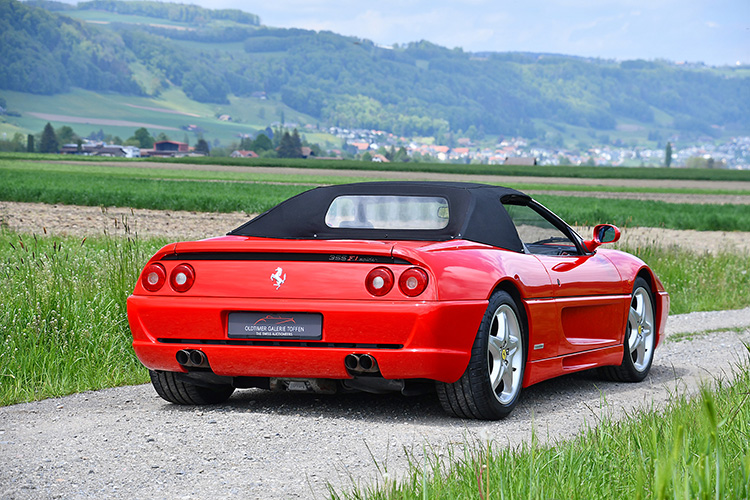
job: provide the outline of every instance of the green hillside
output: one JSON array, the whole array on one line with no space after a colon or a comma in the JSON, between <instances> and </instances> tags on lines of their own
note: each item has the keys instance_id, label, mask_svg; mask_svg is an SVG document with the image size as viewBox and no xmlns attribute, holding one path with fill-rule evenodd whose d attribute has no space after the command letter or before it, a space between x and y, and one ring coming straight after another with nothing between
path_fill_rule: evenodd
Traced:
<instances>
[{"instance_id":1,"label":"green hillside","mask_svg":"<svg viewBox=\"0 0 750 500\"><path fill-rule=\"evenodd\" d=\"M6 117L6 123L0 122L0 133L5 132L10 138L17 132L23 133L40 131L48 121L56 128L68 124L82 137L103 130L106 134L126 139L131 136L137 128L145 127L155 136L162 132L172 140L184 141L185 137L190 144L194 144L199 136L226 144L239 141L240 134L251 134L266 127L269 122L277 121L283 112L287 121L295 123L315 123L312 118L293 110L279 102L231 96L231 102L226 105L219 105L197 102L186 97L179 88L171 88L157 97L124 95L115 93L101 93L80 89L73 89L69 92L50 96L8 91L1 92L12 110L23 110L19 117ZM232 121L223 121L218 118L229 113ZM328 138L333 148L333 139ZM335 147L340 146L340 141L335 143Z\"/></svg>"},{"instance_id":2,"label":"green hillside","mask_svg":"<svg viewBox=\"0 0 750 500\"><path fill-rule=\"evenodd\" d=\"M486 136L509 135L567 141L575 137L603 137L643 141L678 133L684 137L750 135L750 79L747 68L686 67L663 61L608 61L547 54L509 53L470 53L457 49L450 50L424 41L384 48L370 41L324 32L264 27L255 15L233 10L212 10L178 4L100 0L81 3L74 8L56 2L0 0L0 94L19 118L6 117L2 130L40 130L39 103L44 102L51 108L76 108L69 113L46 112L81 117L105 115L113 119L132 121L123 103L178 110L199 115L189 122L186 116L138 112L138 121L179 129L187 124L198 125L220 141L279 121L384 130L405 136L434 136L443 143L458 135L480 139ZM79 100L81 89L99 94L88 104ZM63 104L23 96L56 96ZM217 116L228 114L235 121L218 123ZM118 104L107 107L96 104L102 100Z\"/></svg>"}]
</instances>

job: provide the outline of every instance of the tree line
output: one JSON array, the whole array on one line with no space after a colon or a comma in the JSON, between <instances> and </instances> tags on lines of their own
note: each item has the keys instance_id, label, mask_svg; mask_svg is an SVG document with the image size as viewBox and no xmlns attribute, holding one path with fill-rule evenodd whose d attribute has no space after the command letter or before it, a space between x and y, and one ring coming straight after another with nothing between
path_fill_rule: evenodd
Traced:
<instances>
[{"instance_id":1,"label":"tree line","mask_svg":"<svg viewBox=\"0 0 750 500\"><path fill-rule=\"evenodd\" d=\"M0 140L0 152L59 153L64 145L77 145L79 151L82 151L82 145L87 141L99 142L112 145L133 146L143 149L153 149L156 142L173 140L162 131L154 137L144 126L136 129L131 137L126 139L106 134L101 130L92 133L85 137L79 136L71 126L63 125L56 129L48 122L38 134L26 134L16 133L12 138ZM319 145L309 143L301 138L297 128L292 131L279 127L274 130L270 128L259 132L253 137L244 137L238 143L226 148L218 148L214 152L214 156L227 156L236 149L253 151L263 158L303 158L303 147L309 148L314 156L321 156L322 151ZM212 152L208 142L200 135L193 147L193 151L208 155ZM6 102L0 96L0 108ZM182 141L189 144L187 134Z\"/></svg>"}]
</instances>

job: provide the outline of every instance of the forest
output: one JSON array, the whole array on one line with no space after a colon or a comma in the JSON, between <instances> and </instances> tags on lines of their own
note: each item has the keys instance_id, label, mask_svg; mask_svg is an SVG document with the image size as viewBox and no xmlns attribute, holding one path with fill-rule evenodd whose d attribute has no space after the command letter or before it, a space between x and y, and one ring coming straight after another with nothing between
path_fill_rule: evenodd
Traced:
<instances>
[{"instance_id":1,"label":"forest","mask_svg":"<svg viewBox=\"0 0 750 500\"><path fill-rule=\"evenodd\" d=\"M136 82L134 67L144 67L161 80L161 88L179 86L187 96L199 102L228 103L230 96L249 96L259 92L330 125L386 130L402 135L440 136L452 132L517 135L533 139L538 133L534 119L607 131L624 121L656 126L662 125L697 134L714 135L725 129L750 134L750 78L745 68L713 68L697 64L683 66L667 61L614 61L550 54L516 53L472 53L420 41L389 47L379 46L368 40L331 33L263 26L257 16L236 10L209 10L194 6L145 1L98 0L77 4L76 10L92 9L177 22L186 29L131 23L87 24L66 16L71 7L48 1L21 3L15 0L0 0L0 88L40 94L57 94L74 87L134 95L151 93Z\"/></svg>"}]
</instances>

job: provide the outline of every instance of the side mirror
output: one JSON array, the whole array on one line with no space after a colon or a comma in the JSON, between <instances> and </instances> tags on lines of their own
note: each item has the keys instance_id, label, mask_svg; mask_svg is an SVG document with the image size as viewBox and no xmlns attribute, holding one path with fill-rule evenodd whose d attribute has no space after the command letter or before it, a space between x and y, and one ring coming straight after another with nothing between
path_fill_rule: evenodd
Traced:
<instances>
[{"instance_id":1,"label":"side mirror","mask_svg":"<svg viewBox=\"0 0 750 500\"><path fill-rule=\"evenodd\" d=\"M591 252L603 244L616 242L620 239L621 233L619 229L615 226L610 224L600 224L595 227L593 231L593 239L584 241L585 248Z\"/></svg>"}]
</instances>

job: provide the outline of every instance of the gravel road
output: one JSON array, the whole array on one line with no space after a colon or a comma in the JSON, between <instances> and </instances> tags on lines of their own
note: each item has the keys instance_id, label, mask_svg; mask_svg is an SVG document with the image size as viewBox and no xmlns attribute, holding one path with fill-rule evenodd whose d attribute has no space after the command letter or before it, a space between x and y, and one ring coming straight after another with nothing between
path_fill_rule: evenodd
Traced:
<instances>
[{"instance_id":1,"label":"gravel road","mask_svg":"<svg viewBox=\"0 0 750 500\"><path fill-rule=\"evenodd\" d=\"M700 381L731 378L734 365L747 356L742 342L750 343L750 308L737 311L694 313L671 317L668 329L671 338L658 349L650 376L640 384L609 383L585 372L542 383L525 390L520 403L510 417L500 422L466 421L445 417L434 395L408 398L397 395L342 395L326 396L246 390L237 392L226 404L200 408L175 406L162 401L148 385L117 388L0 408L0 499L92 498L139 499L179 498L192 499L217 498L326 498L328 483L343 492L355 485L370 485L383 479L377 467L386 468L393 479L406 471L408 454L420 461L424 445L443 457L466 441L491 439L498 445L515 445L529 440L534 427L540 440L570 438L608 413L616 418L637 408L663 407L673 393L694 393ZM696 333L690 340L676 333Z\"/></svg>"}]
</instances>

